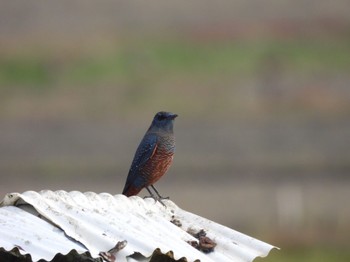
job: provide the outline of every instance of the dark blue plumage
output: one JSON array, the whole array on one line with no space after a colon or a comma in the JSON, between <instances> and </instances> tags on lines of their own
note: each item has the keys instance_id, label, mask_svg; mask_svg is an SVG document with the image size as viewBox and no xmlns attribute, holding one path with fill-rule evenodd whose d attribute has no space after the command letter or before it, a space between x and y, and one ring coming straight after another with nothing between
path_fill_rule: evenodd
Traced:
<instances>
[{"instance_id":1,"label":"dark blue plumage","mask_svg":"<svg viewBox=\"0 0 350 262\"><path fill-rule=\"evenodd\" d=\"M173 131L173 122L178 115L167 112L158 112L155 116L150 126L137 149L129 171L125 186L122 193L127 196L137 195L145 187L153 198L154 196L148 187L152 187L157 195L157 198L161 198L157 191L153 185L156 182L166 173L172 162L175 149L175 139Z\"/></svg>"}]
</instances>

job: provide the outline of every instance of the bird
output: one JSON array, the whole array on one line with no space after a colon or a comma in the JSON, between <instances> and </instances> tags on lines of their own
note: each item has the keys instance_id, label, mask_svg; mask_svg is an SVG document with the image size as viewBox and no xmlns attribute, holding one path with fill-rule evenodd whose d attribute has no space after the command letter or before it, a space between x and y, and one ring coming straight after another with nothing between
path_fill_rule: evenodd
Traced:
<instances>
[{"instance_id":1,"label":"bird","mask_svg":"<svg viewBox=\"0 0 350 262\"><path fill-rule=\"evenodd\" d=\"M155 188L154 185L168 170L172 163L175 151L175 138L173 130L174 120L179 115L168 112L162 111L155 115L151 124L140 143L135 153L126 181L122 194L128 197L136 195L143 189L146 188L150 195L148 196L165 205L161 200L167 198L161 196ZM154 190L155 194L149 189L151 188Z\"/></svg>"}]
</instances>

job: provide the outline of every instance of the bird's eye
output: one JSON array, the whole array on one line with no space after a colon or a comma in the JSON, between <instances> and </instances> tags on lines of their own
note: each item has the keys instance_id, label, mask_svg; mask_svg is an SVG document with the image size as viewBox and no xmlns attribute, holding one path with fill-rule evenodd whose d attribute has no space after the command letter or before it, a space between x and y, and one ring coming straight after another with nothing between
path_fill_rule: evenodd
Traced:
<instances>
[{"instance_id":1,"label":"bird's eye","mask_svg":"<svg viewBox=\"0 0 350 262\"><path fill-rule=\"evenodd\" d=\"M158 120L161 120L159 121L166 119L166 115L162 114L160 114L157 116Z\"/></svg>"}]
</instances>

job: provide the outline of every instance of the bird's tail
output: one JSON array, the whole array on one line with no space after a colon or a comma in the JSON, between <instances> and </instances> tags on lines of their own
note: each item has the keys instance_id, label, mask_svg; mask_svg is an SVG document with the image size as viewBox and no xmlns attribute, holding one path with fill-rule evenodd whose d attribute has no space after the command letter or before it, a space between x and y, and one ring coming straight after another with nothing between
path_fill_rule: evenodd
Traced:
<instances>
[{"instance_id":1,"label":"bird's tail","mask_svg":"<svg viewBox=\"0 0 350 262\"><path fill-rule=\"evenodd\" d=\"M140 192L142 188L138 188L133 186L130 186L126 185L123 190L122 193L124 195L128 197L136 195Z\"/></svg>"}]
</instances>

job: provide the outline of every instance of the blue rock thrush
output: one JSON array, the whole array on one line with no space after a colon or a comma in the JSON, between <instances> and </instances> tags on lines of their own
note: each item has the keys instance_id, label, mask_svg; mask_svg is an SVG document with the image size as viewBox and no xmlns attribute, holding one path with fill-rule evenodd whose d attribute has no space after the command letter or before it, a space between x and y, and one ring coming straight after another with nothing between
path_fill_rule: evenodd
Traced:
<instances>
[{"instance_id":1,"label":"blue rock thrush","mask_svg":"<svg viewBox=\"0 0 350 262\"><path fill-rule=\"evenodd\" d=\"M175 139L173 131L173 126L174 120L178 115L167 112L158 112L154 117L151 125L147 131L137 149L129 171L125 185L122 194L129 196L137 195L143 188L146 188L153 199L159 200L162 204L161 199L163 199L153 185L155 183L166 173L172 162L175 149ZM154 190L157 195L156 196L151 192L150 187Z\"/></svg>"}]
</instances>

